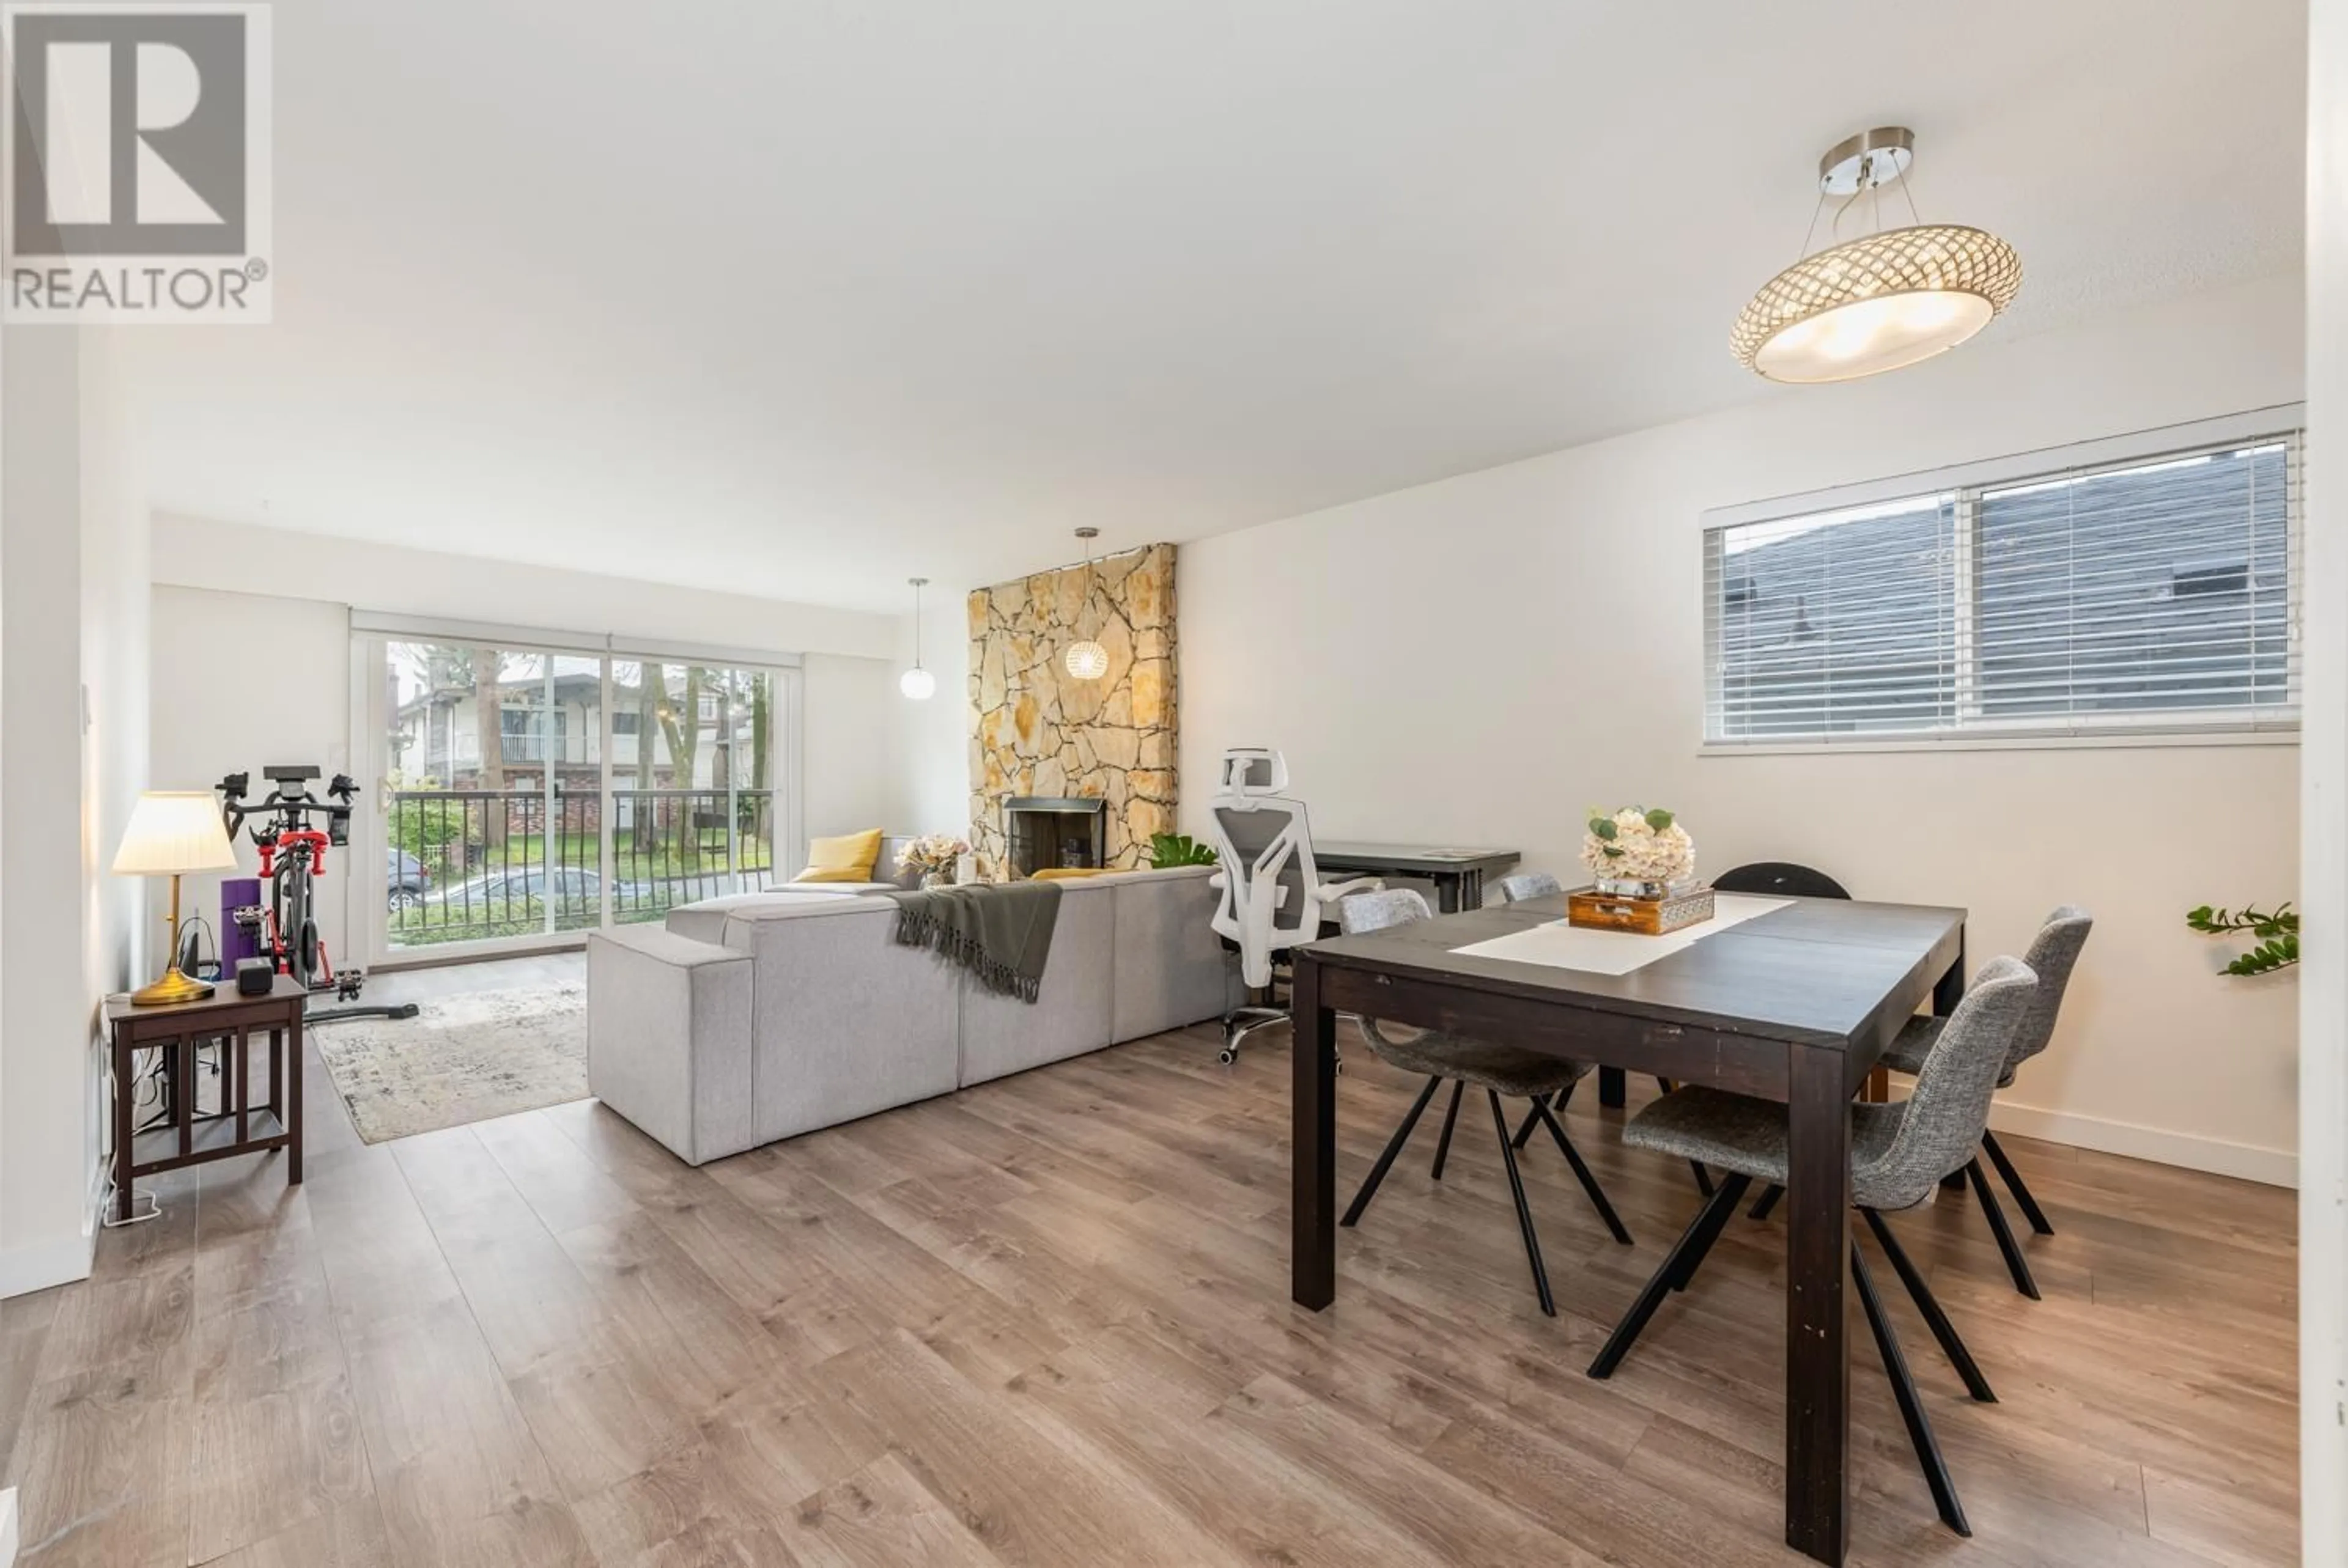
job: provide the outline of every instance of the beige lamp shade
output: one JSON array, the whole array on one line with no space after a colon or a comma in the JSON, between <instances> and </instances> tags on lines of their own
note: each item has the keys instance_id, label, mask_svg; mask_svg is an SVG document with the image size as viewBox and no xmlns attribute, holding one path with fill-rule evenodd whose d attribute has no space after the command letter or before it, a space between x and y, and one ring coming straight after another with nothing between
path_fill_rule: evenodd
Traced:
<instances>
[{"instance_id":1,"label":"beige lamp shade","mask_svg":"<svg viewBox=\"0 0 2348 1568\"><path fill-rule=\"evenodd\" d=\"M146 792L139 798L111 867L116 876L157 876L235 869L236 860L216 799L210 792Z\"/></svg>"}]
</instances>

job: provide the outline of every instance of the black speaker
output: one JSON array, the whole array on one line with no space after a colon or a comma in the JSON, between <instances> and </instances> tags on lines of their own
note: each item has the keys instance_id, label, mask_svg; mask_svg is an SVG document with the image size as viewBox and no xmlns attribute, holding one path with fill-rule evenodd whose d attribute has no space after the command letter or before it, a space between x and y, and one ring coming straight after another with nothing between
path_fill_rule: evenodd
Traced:
<instances>
[{"instance_id":1,"label":"black speaker","mask_svg":"<svg viewBox=\"0 0 2348 1568\"><path fill-rule=\"evenodd\" d=\"M275 976L273 968L268 960L255 958L240 959L236 967L236 988L240 995L251 997L266 996L273 991Z\"/></svg>"}]
</instances>

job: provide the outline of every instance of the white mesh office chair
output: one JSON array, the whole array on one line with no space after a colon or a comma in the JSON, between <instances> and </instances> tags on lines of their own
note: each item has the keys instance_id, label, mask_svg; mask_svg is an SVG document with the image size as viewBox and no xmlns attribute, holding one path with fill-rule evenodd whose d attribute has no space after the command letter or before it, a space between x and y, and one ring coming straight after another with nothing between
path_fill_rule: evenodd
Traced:
<instances>
[{"instance_id":1,"label":"white mesh office chair","mask_svg":"<svg viewBox=\"0 0 2348 1568\"><path fill-rule=\"evenodd\" d=\"M1319 938L1324 916L1344 897L1382 887L1374 877L1323 886L1316 869L1304 803L1282 794L1290 781L1283 757L1276 750L1240 748L1225 752L1210 811L1211 835L1220 861L1213 885L1220 891L1212 928L1237 947L1252 1002L1226 1015L1220 1061L1233 1063L1245 1035L1289 1018L1288 1010L1272 1002L1275 955Z\"/></svg>"}]
</instances>

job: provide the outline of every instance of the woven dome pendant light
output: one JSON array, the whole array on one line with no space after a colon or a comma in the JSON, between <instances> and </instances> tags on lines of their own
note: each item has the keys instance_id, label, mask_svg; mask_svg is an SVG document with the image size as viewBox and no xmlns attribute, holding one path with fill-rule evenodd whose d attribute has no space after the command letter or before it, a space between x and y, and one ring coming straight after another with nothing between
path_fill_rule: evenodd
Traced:
<instances>
[{"instance_id":1,"label":"woven dome pendant light","mask_svg":"<svg viewBox=\"0 0 2348 1568\"><path fill-rule=\"evenodd\" d=\"M1897 127L1872 129L1849 138L1826 153L1819 165L1820 200L1813 213L1811 234L1828 197L1841 196L1835 224L1865 195L1879 213L1881 186L1897 181L1914 224L1876 232L1806 255L1763 286L1743 310L1732 333L1731 347L1739 363L1771 381L1810 384L1852 379L1903 367L1944 352L1973 335L2013 301L2022 282L2021 261L2013 245L1978 228L1921 223L1905 177L1913 159L1913 133Z\"/></svg>"},{"instance_id":2,"label":"woven dome pendant light","mask_svg":"<svg viewBox=\"0 0 2348 1568\"><path fill-rule=\"evenodd\" d=\"M1065 667L1070 676L1081 681L1096 681L1106 675L1109 662L1107 652L1100 643L1088 638L1083 638L1068 647L1064 657ZM1085 605L1088 605L1092 584L1091 565L1091 542L1099 534L1097 528L1083 527L1075 531L1085 548L1085 587L1077 620L1077 628L1081 637Z\"/></svg>"}]
</instances>

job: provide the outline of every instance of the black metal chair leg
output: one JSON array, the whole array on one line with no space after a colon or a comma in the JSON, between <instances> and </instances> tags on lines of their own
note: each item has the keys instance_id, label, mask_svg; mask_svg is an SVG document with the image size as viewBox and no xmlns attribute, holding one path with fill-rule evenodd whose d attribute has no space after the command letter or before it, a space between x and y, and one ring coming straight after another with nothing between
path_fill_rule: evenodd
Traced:
<instances>
[{"instance_id":1,"label":"black metal chair leg","mask_svg":"<svg viewBox=\"0 0 2348 1568\"><path fill-rule=\"evenodd\" d=\"M1858 1242L1854 1237L1850 1245L1850 1260L1855 1282L1900 1412L1941 1521L1960 1536L1970 1537L1972 1533L1909 1368L1876 1290Z\"/></svg>"},{"instance_id":2,"label":"black metal chair leg","mask_svg":"<svg viewBox=\"0 0 2348 1568\"><path fill-rule=\"evenodd\" d=\"M1624 1245L1632 1245L1632 1237L1622 1222L1596 1179L1546 1104L1536 1099L1533 1112L1548 1128L1602 1221L1618 1242Z\"/></svg>"},{"instance_id":3,"label":"black metal chair leg","mask_svg":"<svg viewBox=\"0 0 2348 1568\"><path fill-rule=\"evenodd\" d=\"M1874 1210L1861 1209L1861 1214L1907 1289L1931 1333L1977 1402L1996 1402L1996 1397L1921 1275L1880 1214Z\"/></svg>"},{"instance_id":4,"label":"black metal chair leg","mask_svg":"<svg viewBox=\"0 0 2348 1568\"><path fill-rule=\"evenodd\" d=\"M1526 1194L1513 1149L1502 1102L1496 1090L1487 1091L1536 1289L1543 1313L1552 1318L1557 1316Z\"/></svg>"},{"instance_id":5,"label":"black metal chair leg","mask_svg":"<svg viewBox=\"0 0 2348 1568\"><path fill-rule=\"evenodd\" d=\"M2046 1236L2055 1234L2023 1178L2004 1153L1993 1133L1984 1129L1982 1146L2035 1234Z\"/></svg>"},{"instance_id":6,"label":"black metal chair leg","mask_svg":"<svg viewBox=\"0 0 2348 1568\"><path fill-rule=\"evenodd\" d=\"M1748 1217L1755 1221L1766 1220L1784 1195L1785 1190L1781 1185L1771 1184L1756 1202L1749 1212Z\"/></svg>"},{"instance_id":7,"label":"black metal chair leg","mask_svg":"<svg viewBox=\"0 0 2348 1568\"><path fill-rule=\"evenodd\" d=\"M1442 1178L1465 1086L1464 1081L1454 1081L1454 1089L1441 1130L1438 1144L1432 1170L1432 1179L1439 1182Z\"/></svg>"},{"instance_id":8,"label":"black metal chair leg","mask_svg":"<svg viewBox=\"0 0 2348 1568\"><path fill-rule=\"evenodd\" d=\"M1356 1225L1395 1160L1407 1142L1416 1123L1443 1080L1439 1076L1431 1075L1423 1090L1375 1163L1341 1221L1341 1225L1350 1227Z\"/></svg>"},{"instance_id":9,"label":"black metal chair leg","mask_svg":"<svg viewBox=\"0 0 2348 1568\"><path fill-rule=\"evenodd\" d=\"M2024 1256L2011 1230L2005 1215L1986 1180L1977 1158L1967 1164L1964 1173L1984 1213L2017 1290L2033 1300L2043 1299Z\"/></svg>"},{"instance_id":10,"label":"black metal chair leg","mask_svg":"<svg viewBox=\"0 0 2348 1568\"><path fill-rule=\"evenodd\" d=\"M1684 1255L1694 1252L1700 1262L1700 1237L1716 1218L1724 1225L1727 1211L1732 1210L1749 1184L1748 1179L1733 1173L1718 1193L1692 1221L1614 1330L1588 1370L1589 1377L1601 1379L1610 1378L1671 1289L1671 1286Z\"/></svg>"},{"instance_id":11,"label":"black metal chair leg","mask_svg":"<svg viewBox=\"0 0 2348 1568\"><path fill-rule=\"evenodd\" d=\"M1521 1152L1527 1147L1530 1139L1540 1123L1538 1112L1529 1112L1519 1129L1512 1136L1511 1145L1514 1150ZM1547 1096L1534 1096L1534 1103L1538 1105L1546 1103Z\"/></svg>"},{"instance_id":12,"label":"black metal chair leg","mask_svg":"<svg viewBox=\"0 0 2348 1568\"><path fill-rule=\"evenodd\" d=\"M1512 1147L1520 1153L1526 1149L1533 1132L1540 1122L1538 1113L1529 1112L1512 1139ZM1569 1084L1556 1095L1552 1103L1550 1097L1545 1095L1533 1097L1537 1102L1550 1106L1554 1114L1561 1116L1573 1095L1579 1081Z\"/></svg>"},{"instance_id":13,"label":"black metal chair leg","mask_svg":"<svg viewBox=\"0 0 2348 1568\"><path fill-rule=\"evenodd\" d=\"M1732 1173L1721 1191L1734 1190L1736 1196L1715 1205L1708 1205L1706 1213L1712 1216L1692 1249L1682 1257L1677 1272L1669 1283L1673 1292L1684 1291L1719 1238L1750 1183L1750 1178Z\"/></svg>"}]
</instances>

